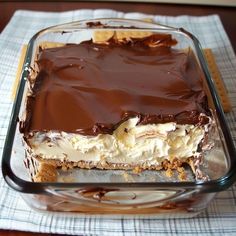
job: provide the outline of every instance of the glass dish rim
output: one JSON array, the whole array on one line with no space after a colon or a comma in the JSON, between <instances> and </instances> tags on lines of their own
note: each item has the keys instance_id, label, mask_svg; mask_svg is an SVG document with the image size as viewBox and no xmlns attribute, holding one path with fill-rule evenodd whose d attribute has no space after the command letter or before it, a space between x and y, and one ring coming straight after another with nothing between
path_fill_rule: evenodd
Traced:
<instances>
[{"instance_id":1,"label":"glass dish rim","mask_svg":"<svg viewBox=\"0 0 236 236\"><path fill-rule=\"evenodd\" d=\"M115 186L125 188L135 187L146 188L180 188L197 189L202 192L216 192L225 190L232 185L236 178L236 160L233 158L236 157L236 153L233 141L227 125L226 119L215 88L199 41L195 36L182 28L176 28L160 24L146 22L139 20L116 18L97 18L99 19L81 20L52 26L39 31L31 38L27 46L27 50L21 72L20 82L18 86L17 94L13 105L3 151L2 158L2 173L4 178L8 185L19 192L28 193L45 193L48 186L49 187L68 189L73 188L95 186L113 187ZM11 167L10 161L13 144L18 121L18 117L20 109L20 105L23 97L23 92L27 78L29 74L27 67L30 63L32 59L34 43L41 34L45 34L49 32L62 32L62 29L69 26L75 27L82 26L82 24L90 22L102 22L104 21L123 22L136 24L139 23L146 26L141 28L121 27L123 29L163 31L172 32L183 34L191 39L202 70L205 76L206 80L214 105L219 121L220 126L225 140L231 164L226 174L217 179L204 182L160 182L116 183L74 183L52 182L48 182L42 183L26 181L16 176ZM122 29L119 27L109 27L109 29ZM93 25L90 29L97 29L97 26ZM89 27L80 28L79 29L85 29Z\"/></svg>"}]
</instances>

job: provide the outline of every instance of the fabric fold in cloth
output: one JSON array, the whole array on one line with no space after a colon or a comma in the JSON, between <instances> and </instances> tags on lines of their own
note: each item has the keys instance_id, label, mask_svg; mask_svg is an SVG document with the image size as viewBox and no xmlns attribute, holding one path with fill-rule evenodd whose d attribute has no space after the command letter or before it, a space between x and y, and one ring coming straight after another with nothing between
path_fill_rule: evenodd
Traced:
<instances>
[{"instance_id":1,"label":"fabric fold in cloth","mask_svg":"<svg viewBox=\"0 0 236 236\"><path fill-rule=\"evenodd\" d=\"M0 35L0 92L1 96L0 105L0 157L1 157L12 108L11 91L15 78L20 57L22 46L27 43L35 33L44 28L54 25L83 19L102 18L108 18L151 19L155 22L176 27L182 27L194 34L200 41L203 48L210 48L213 53L230 98L232 106L232 111L226 115L227 121L233 137L236 142L236 81L235 77L236 71L236 57L226 33L218 16L214 15L201 17L183 16L174 17L164 16L147 15L139 13L124 13L106 9L102 10L96 10L84 9L59 13L26 11L20 10L15 13L6 27ZM235 185L225 191L219 193L206 210L197 217L190 219L174 219L160 220L148 215L145 219L130 216L128 220L121 217L117 218L110 216L101 218L96 216L85 216L77 214L63 213L42 212L36 211L28 207L18 193L8 187L0 173L0 229L22 230L26 231L83 235L174 235L178 234L185 235L236 235L236 187Z\"/></svg>"}]
</instances>

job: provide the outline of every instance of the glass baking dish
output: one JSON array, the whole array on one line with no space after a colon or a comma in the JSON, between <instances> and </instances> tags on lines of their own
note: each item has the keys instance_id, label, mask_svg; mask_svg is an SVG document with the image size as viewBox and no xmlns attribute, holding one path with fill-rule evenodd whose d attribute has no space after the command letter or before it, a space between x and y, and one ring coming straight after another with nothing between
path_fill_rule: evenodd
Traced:
<instances>
[{"instance_id":1,"label":"glass baking dish","mask_svg":"<svg viewBox=\"0 0 236 236\"><path fill-rule=\"evenodd\" d=\"M230 186L235 181L236 169L235 148L212 80L199 42L193 35L183 29L178 29L162 25L133 20L115 19L98 19L86 21L79 21L47 28L37 33L29 42L17 95L13 108L12 114L3 152L2 165L3 176L8 184L14 189L22 193L22 196L29 205L40 210L73 212L89 214L109 215L147 217L167 218L174 217L191 217L196 215L206 208L217 192L222 191ZM175 174L171 177L167 177L164 171L146 171L136 174L131 171L98 170L94 169L89 170L75 169L66 171L58 170L58 182L33 182L26 170L25 163L25 151L21 141L21 135L19 131L19 117L24 100L24 96L26 89L26 81L33 66L39 45L47 43L59 46L68 43L79 43L85 40L90 40L94 31L100 32L104 31L129 32L141 33L146 32L171 34L179 43L174 47L181 49L191 48L195 55L205 78L205 85L208 95L208 99L217 123L217 128L213 137L215 145L206 155L202 171L209 176L209 180L203 181L196 181L191 171L187 170L187 181L179 181Z\"/></svg>"}]
</instances>

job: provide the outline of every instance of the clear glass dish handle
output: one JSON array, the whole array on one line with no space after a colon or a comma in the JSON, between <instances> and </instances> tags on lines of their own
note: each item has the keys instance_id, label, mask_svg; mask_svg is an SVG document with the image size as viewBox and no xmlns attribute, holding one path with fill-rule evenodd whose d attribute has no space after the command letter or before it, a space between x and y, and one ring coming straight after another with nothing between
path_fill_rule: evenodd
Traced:
<instances>
[{"instance_id":1,"label":"clear glass dish handle","mask_svg":"<svg viewBox=\"0 0 236 236\"><path fill-rule=\"evenodd\" d=\"M131 207L145 208L150 207L158 206L171 202L182 199L188 198L192 194L196 192L196 188L195 190L177 189L179 190L169 189L139 189L115 188L91 187L92 188L86 187L87 188L65 190L61 189L53 189L51 188L46 191L55 196L55 195L66 201L83 203L85 204L89 204L90 206L99 207L112 205L112 207L124 208Z\"/></svg>"}]
</instances>

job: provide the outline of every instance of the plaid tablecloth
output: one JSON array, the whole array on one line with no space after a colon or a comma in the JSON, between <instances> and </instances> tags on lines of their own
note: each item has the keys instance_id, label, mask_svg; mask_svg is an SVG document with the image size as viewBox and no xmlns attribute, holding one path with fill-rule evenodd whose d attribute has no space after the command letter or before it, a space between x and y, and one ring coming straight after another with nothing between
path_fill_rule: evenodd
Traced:
<instances>
[{"instance_id":1,"label":"plaid tablecloth","mask_svg":"<svg viewBox=\"0 0 236 236\"><path fill-rule=\"evenodd\" d=\"M201 17L181 16L177 17L155 16L145 15L138 13L124 13L111 10L90 10L86 9L59 13L52 13L25 11L20 10L16 12L6 27L0 35L0 158L1 156L12 107L11 94L12 86L15 78L22 45L27 43L34 33L41 29L51 25L83 19L110 17L139 18L152 18L155 22L185 28L197 36L200 40L203 47L211 48L227 88L233 107L233 111L227 115L228 123L234 139L236 139L236 58L231 45L220 20L217 15ZM190 219L171 219L167 220L145 219L131 219L127 220L121 219L104 218L74 215L38 212L31 209L26 205L17 192L10 189L6 184L0 173L0 228L40 232L58 233L84 235L125 235L129 236L136 235L174 235L178 234L183 236L188 235L236 235L236 186L233 186L226 191L219 193L213 202L209 205L208 209L197 217Z\"/></svg>"}]
</instances>

